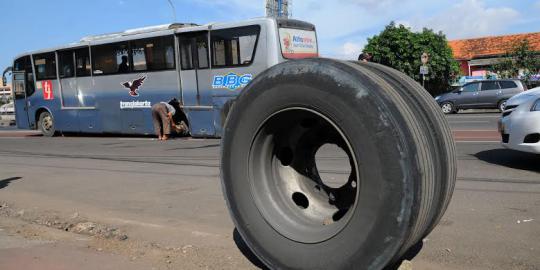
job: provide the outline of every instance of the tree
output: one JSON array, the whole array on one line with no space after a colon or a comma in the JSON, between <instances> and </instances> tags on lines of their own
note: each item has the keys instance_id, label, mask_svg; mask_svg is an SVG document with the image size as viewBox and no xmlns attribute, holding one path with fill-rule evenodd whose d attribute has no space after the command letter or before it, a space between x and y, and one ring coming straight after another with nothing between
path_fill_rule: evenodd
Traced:
<instances>
[{"instance_id":1,"label":"tree","mask_svg":"<svg viewBox=\"0 0 540 270\"><path fill-rule=\"evenodd\" d=\"M537 52L531 49L530 42L526 39L522 39L510 45L505 57L501 62L493 66L493 71L498 74L502 78L522 78L529 85L532 76L540 73L540 58Z\"/></svg>"},{"instance_id":2,"label":"tree","mask_svg":"<svg viewBox=\"0 0 540 270\"><path fill-rule=\"evenodd\" d=\"M425 78L425 88L433 95L439 94L448 90L451 84L456 78L460 71L458 63L453 58L452 51L448 44L446 37L442 32L436 33L429 29L425 28L420 32L413 32L410 28L390 22L380 34L368 39L368 43L363 51L369 53L372 57L371 61L392 67L406 74L415 80L421 83L422 78L419 72L421 64L421 56L425 51L429 56L429 61L427 65L429 68L429 73Z\"/></svg>"}]
</instances>

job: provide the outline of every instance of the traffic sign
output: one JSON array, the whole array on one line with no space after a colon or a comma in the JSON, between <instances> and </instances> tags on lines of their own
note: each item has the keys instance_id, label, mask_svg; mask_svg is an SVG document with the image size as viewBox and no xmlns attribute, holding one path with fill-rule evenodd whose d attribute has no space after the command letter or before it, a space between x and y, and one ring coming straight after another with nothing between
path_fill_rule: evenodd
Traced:
<instances>
[{"instance_id":1,"label":"traffic sign","mask_svg":"<svg viewBox=\"0 0 540 270\"><path fill-rule=\"evenodd\" d=\"M425 75L429 74L429 70L428 66L424 65L420 67L420 74Z\"/></svg>"}]
</instances>

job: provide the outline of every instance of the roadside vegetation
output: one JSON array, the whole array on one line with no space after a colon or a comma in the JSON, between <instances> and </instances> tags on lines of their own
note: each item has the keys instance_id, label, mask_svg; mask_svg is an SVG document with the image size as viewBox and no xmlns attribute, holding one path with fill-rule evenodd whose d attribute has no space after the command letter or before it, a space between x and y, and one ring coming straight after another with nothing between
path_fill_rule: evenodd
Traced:
<instances>
[{"instance_id":1,"label":"roadside vegetation","mask_svg":"<svg viewBox=\"0 0 540 270\"><path fill-rule=\"evenodd\" d=\"M421 56L425 51L429 56L429 61L427 65L429 69L429 74L425 75L425 87L431 95L436 95L445 92L456 79L459 74L459 65L453 58L452 51L448 44L446 36L441 32L437 33L430 29L425 28L420 32L414 32L409 28L403 25L397 25L392 21L381 33L368 39L368 43L363 52L371 54L371 61L385 65L401 71L418 82L422 84L422 76L419 71L422 65Z\"/></svg>"}]
</instances>

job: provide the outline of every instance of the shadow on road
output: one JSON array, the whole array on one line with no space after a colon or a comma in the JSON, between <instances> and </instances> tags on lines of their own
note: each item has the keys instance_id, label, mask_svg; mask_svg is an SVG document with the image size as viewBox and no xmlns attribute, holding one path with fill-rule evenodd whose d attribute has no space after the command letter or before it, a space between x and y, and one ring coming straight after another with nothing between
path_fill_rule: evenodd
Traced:
<instances>
[{"instance_id":1,"label":"shadow on road","mask_svg":"<svg viewBox=\"0 0 540 270\"><path fill-rule=\"evenodd\" d=\"M265 269L266 270L268 269L256 256L250 249L243 239L239 233L236 228L235 228L233 232L233 237L234 241L238 248L245 257L255 266L261 269Z\"/></svg>"},{"instance_id":2,"label":"shadow on road","mask_svg":"<svg viewBox=\"0 0 540 270\"><path fill-rule=\"evenodd\" d=\"M540 155L529 153L522 152L506 149L492 149L490 150L482 151L473 155L480 160L493 164L507 167L515 169L526 170L536 172L540 172Z\"/></svg>"},{"instance_id":3,"label":"shadow on road","mask_svg":"<svg viewBox=\"0 0 540 270\"><path fill-rule=\"evenodd\" d=\"M13 181L21 179L21 177L11 177L9 178L8 178L0 180L0 189L2 189L6 187Z\"/></svg>"},{"instance_id":4,"label":"shadow on road","mask_svg":"<svg viewBox=\"0 0 540 270\"><path fill-rule=\"evenodd\" d=\"M268 269L256 256L250 249L245 242L235 227L233 233L233 237L234 241L238 248L245 257L255 266L261 269L268 270ZM419 254L423 247L423 241L419 241L418 243L414 245L394 264L388 266L383 270L397 270L403 261L406 260L411 261Z\"/></svg>"}]
</instances>

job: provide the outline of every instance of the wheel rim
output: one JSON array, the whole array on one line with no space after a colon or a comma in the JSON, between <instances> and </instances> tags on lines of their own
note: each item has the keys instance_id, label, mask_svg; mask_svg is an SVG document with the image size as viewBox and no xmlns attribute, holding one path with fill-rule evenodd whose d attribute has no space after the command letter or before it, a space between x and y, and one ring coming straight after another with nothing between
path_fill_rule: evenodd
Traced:
<instances>
[{"instance_id":1,"label":"wheel rim","mask_svg":"<svg viewBox=\"0 0 540 270\"><path fill-rule=\"evenodd\" d=\"M42 120L42 124L43 130L48 132L49 130L50 132L53 127L53 121L52 117L48 114L44 116Z\"/></svg>"},{"instance_id":2,"label":"wheel rim","mask_svg":"<svg viewBox=\"0 0 540 270\"><path fill-rule=\"evenodd\" d=\"M442 111L445 113L450 113L452 110L452 105L448 103L446 103L442 105Z\"/></svg>"},{"instance_id":3,"label":"wheel rim","mask_svg":"<svg viewBox=\"0 0 540 270\"><path fill-rule=\"evenodd\" d=\"M499 108L502 112L505 108L506 106L506 101L505 101L501 103Z\"/></svg>"},{"instance_id":4,"label":"wheel rim","mask_svg":"<svg viewBox=\"0 0 540 270\"><path fill-rule=\"evenodd\" d=\"M324 241L338 234L348 223L356 207L361 182L355 157L349 142L337 126L328 118L313 110L305 108L290 108L274 114L262 124L252 141L248 164L252 196L259 211L268 224L276 231L291 240L303 243L315 243ZM349 172L334 172L347 180L332 184L320 168L319 160L316 156L326 144L341 148L345 156L341 158L341 164L348 164Z\"/></svg>"}]
</instances>

